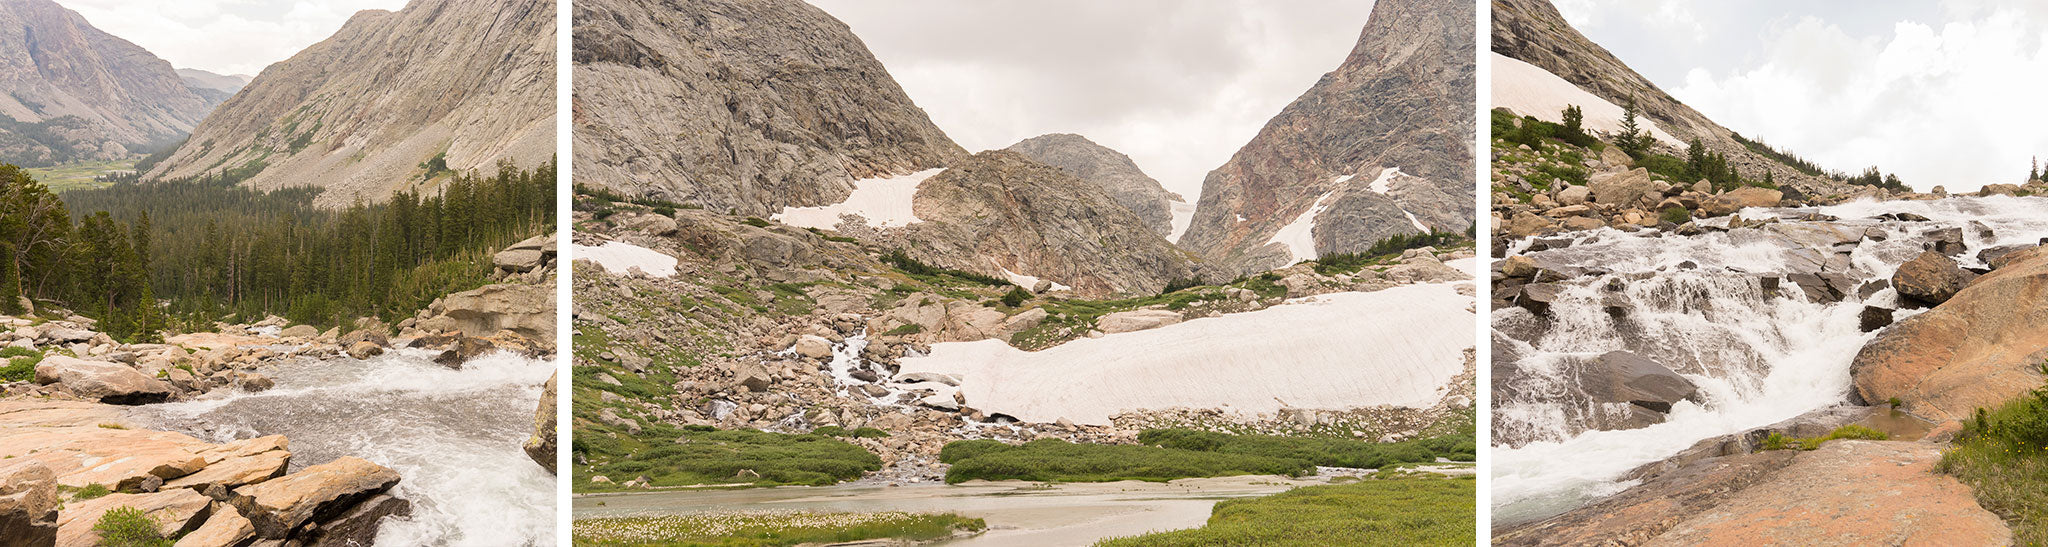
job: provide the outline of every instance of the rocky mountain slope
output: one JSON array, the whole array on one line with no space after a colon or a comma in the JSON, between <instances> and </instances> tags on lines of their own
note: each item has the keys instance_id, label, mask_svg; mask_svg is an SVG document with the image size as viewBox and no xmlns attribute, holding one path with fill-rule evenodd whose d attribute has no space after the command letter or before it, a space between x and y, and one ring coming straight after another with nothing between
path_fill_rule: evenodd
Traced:
<instances>
[{"instance_id":1,"label":"rocky mountain slope","mask_svg":"<svg viewBox=\"0 0 2048 547\"><path fill-rule=\"evenodd\" d=\"M186 87L170 64L130 42L98 30L77 13L48 0L0 0L0 118L0 161L34 167L83 160L112 160L173 145L199 122L214 104Z\"/></svg>"},{"instance_id":2,"label":"rocky mountain slope","mask_svg":"<svg viewBox=\"0 0 2048 547\"><path fill-rule=\"evenodd\" d=\"M1734 139L1733 131L1716 123L1666 93L1609 52L1571 27L1549 0L1494 0L1492 12L1492 46L1494 53L1531 64L1613 104L1622 106L1633 99L1646 119L1681 143L1699 139L1708 149L1726 155L1731 166L1748 178L1761 179L1767 170L1779 184L1815 198L1840 197L1862 189L1830 179L1812 176L1759 154ZM1560 118L1560 111L1519 112L1515 114L1534 116L1554 122Z\"/></svg>"},{"instance_id":3,"label":"rocky mountain slope","mask_svg":"<svg viewBox=\"0 0 2048 547\"><path fill-rule=\"evenodd\" d=\"M555 4L553 0L417 0L398 12L367 10L351 18L335 35L264 71L199 125L186 143L144 177L148 179L181 178L227 173L248 176L245 184L264 189L311 185L327 188L319 203L330 207L379 200L401 190L435 191L439 169L493 171L498 161L509 158L525 169L549 160L554 155L554 80Z\"/></svg>"},{"instance_id":4,"label":"rocky mountain slope","mask_svg":"<svg viewBox=\"0 0 2048 547\"><path fill-rule=\"evenodd\" d=\"M845 200L857 180L905 174L947 165L966 156L909 98L846 25L800 0L597 0L575 4L575 137L579 155L579 183L736 213L765 216L788 206L818 206Z\"/></svg>"},{"instance_id":5,"label":"rocky mountain slope","mask_svg":"<svg viewBox=\"0 0 2048 547\"><path fill-rule=\"evenodd\" d=\"M1286 108L1228 162L1207 176L1193 223L1180 243L1222 267L1240 272L1264 271L1325 254L1362 251L1385 237L1428 230L1462 232L1473 223L1472 164L1474 70L1471 28L1475 12L1469 3L1443 0L1384 0L1377 3L1355 49L1344 62Z\"/></svg>"},{"instance_id":6,"label":"rocky mountain slope","mask_svg":"<svg viewBox=\"0 0 2048 547\"><path fill-rule=\"evenodd\" d=\"M1154 179L1146 175L1128 156L1076 134L1049 134L1023 140L1006 148L1038 162L1061 169L1084 181L1098 185L1120 205L1138 215L1149 228L1163 236L1168 236L1173 232L1172 203L1187 201L1184 197L1166 190Z\"/></svg>"},{"instance_id":7,"label":"rocky mountain slope","mask_svg":"<svg viewBox=\"0 0 2048 547\"><path fill-rule=\"evenodd\" d=\"M242 75L223 75L204 70L179 68L175 72L188 88L208 101L211 107L226 101L250 82L253 77Z\"/></svg>"}]
</instances>

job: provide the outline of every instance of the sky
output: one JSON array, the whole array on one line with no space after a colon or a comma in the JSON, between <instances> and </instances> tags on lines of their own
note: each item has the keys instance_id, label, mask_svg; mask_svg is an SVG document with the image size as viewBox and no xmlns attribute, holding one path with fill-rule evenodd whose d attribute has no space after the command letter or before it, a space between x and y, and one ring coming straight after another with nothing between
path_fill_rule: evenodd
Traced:
<instances>
[{"instance_id":1,"label":"sky","mask_svg":"<svg viewBox=\"0 0 2048 547\"><path fill-rule=\"evenodd\" d=\"M1356 44L1373 4L1363 0L1121 0L1042 0L1031 2L996 0L810 0L850 26L910 96L953 139L971 152L1003 148L1029 137L1051 133L1076 133L1129 156L1149 175L1193 203L1207 172L1221 166L1279 111L1343 61Z\"/></svg>"},{"instance_id":2,"label":"sky","mask_svg":"<svg viewBox=\"0 0 2048 547\"><path fill-rule=\"evenodd\" d=\"M1941 184L1951 191L1972 191L1986 183L2022 183L2032 156L2048 156L2048 102L2039 90L2048 89L2048 2L2024 0L1859 1L1855 0L1554 0L1558 8L1575 27L1668 92L1724 126L1836 170L1857 172L1873 164L1922 191Z\"/></svg>"},{"instance_id":3,"label":"sky","mask_svg":"<svg viewBox=\"0 0 2048 547\"><path fill-rule=\"evenodd\" d=\"M60 4L81 14L92 26L145 48L178 68L194 68L222 74L255 75L268 65L288 58L305 48L334 34L350 16L364 9L397 10L405 6L407 0L55 0Z\"/></svg>"}]
</instances>

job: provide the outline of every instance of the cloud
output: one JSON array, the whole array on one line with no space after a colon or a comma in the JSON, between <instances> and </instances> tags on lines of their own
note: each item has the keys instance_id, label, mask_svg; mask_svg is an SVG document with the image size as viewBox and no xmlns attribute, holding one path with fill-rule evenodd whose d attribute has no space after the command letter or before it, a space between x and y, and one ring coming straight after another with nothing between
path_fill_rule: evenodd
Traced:
<instances>
[{"instance_id":1,"label":"cloud","mask_svg":"<svg viewBox=\"0 0 2048 547\"><path fill-rule=\"evenodd\" d=\"M1258 0L1054 0L1035 2L980 0L905 0L885 3L860 0L812 0L815 4L847 23L933 121L970 151L1005 147L1025 138L1053 132L1075 132L1126 154L1170 190L1196 200L1205 173L1223 164L1282 108L1339 65L1355 45L1373 5L1359 0L1305 0L1282 3Z\"/></svg>"},{"instance_id":2,"label":"cloud","mask_svg":"<svg viewBox=\"0 0 2048 547\"><path fill-rule=\"evenodd\" d=\"M1718 74L1694 68L1672 94L1727 127L1787 149L1829 167L1851 172L1874 164L1922 190L1941 184L1951 191L1971 191L1987 183L2018 183L2029 157L2048 150L2048 133L2037 129L2048 108L2035 91L2048 84L2048 50L2043 47L2044 10L1967 0L1946 5L1940 21L1895 21L1887 31L1856 35L1821 17L1806 17L1768 31L1764 54L1748 66Z\"/></svg>"},{"instance_id":3,"label":"cloud","mask_svg":"<svg viewBox=\"0 0 2048 547\"><path fill-rule=\"evenodd\" d=\"M333 34L350 16L364 9L402 9L407 0L185 0L150 2L127 0L57 0L59 4L82 14L94 27L139 45L180 68L196 68L224 74L254 75L270 64L282 60Z\"/></svg>"}]
</instances>

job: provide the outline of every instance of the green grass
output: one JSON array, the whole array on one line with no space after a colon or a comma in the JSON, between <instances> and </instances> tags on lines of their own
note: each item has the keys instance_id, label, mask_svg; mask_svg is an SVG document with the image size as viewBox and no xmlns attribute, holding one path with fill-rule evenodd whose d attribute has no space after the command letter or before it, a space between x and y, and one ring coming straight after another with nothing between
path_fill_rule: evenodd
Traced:
<instances>
[{"instance_id":1,"label":"green grass","mask_svg":"<svg viewBox=\"0 0 2048 547\"><path fill-rule=\"evenodd\" d=\"M106 496L112 493L107 487L96 483L92 483L80 488L76 490L73 496L73 500L88 500Z\"/></svg>"},{"instance_id":2,"label":"green grass","mask_svg":"<svg viewBox=\"0 0 2048 547\"><path fill-rule=\"evenodd\" d=\"M900 249L892 249L881 257L882 261L920 281L936 285L953 285L963 281L969 284L999 287L1012 286L1009 281L975 273L937 267L916 260Z\"/></svg>"},{"instance_id":3,"label":"green grass","mask_svg":"<svg viewBox=\"0 0 2048 547\"><path fill-rule=\"evenodd\" d=\"M2048 386L1993 410L1979 409L1974 419L1967 421L1953 448L1945 452L1938 468L1941 472L1952 475L1971 487L1981 506L2005 519L2013 527L2016 545L2048 545Z\"/></svg>"},{"instance_id":4,"label":"green grass","mask_svg":"<svg viewBox=\"0 0 2048 547\"><path fill-rule=\"evenodd\" d=\"M100 545L106 547L169 547L175 543L172 539L163 537L159 531L157 523L141 510L133 507L124 506L115 508L103 513L92 529L100 536Z\"/></svg>"},{"instance_id":5,"label":"green grass","mask_svg":"<svg viewBox=\"0 0 2048 547\"><path fill-rule=\"evenodd\" d=\"M590 476L604 475L619 484L646 475L654 486L745 484L760 486L793 485L826 485L853 479L881 468L881 459L863 448L828 435L771 433L752 430L710 430L706 428L675 428L658 423L647 425L639 436L627 436L604 427L579 427L571 448L592 464L578 467L577 491L618 490L616 486L589 483ZM760 475L756 478L744 472Z\"/></svg>"},{"instance_id":6,"label":"green grass","mask_svg":"<svg viewBox=\"0 0 2048 547\"><path fill-rule=\"evenodd\" d=\"M988 527L983 520L950 514L925 514L894 512L854 513L755 512L718 512L679 515L585 518L574 521L573 544L579 546L629 546L652 545L679 546L756 547L829 544L872 540L891 539L909 542L926 542L950 537L961 531L978 532Z\"/></svg>"},{"instance_id":7,"label":"green grass","mask_svg":"<svg viewBox=\"0 0 2048 547\"><path fill-rule=\"evenodd\" d=\"M1096 544L1103 547L1226 546L1431 545L1474 545L1476 537L1475 481L1471 478L1404 477L1368 480L1340 485L1305 487L1270 496L1218 502L1204 527L1105 540Z\"/></svg>"},{"instance_id":8,"label":"green grass","mask_svg":"<svg viewBox=\"0 0 2048 547\"><path fill-rule=\"evenodd\" d=\"M1763 450L1785 450L1789 449L1808 450L1816 450L1828 441L1840 439L1889 440L1889 434L1864 426L1852 424L1838 428L1824 436L1807 438L1798 438L1786 436L1776 431L1765 438L1762 444Z\"/></svg>"},{"instance_id":9,"label":"green grass","mask_svg":"<svg viewBox=\"0 0 2048 547\"><path fill-rule=\"evenodd\" d=\"M60 193L73 190L95 189L111 186L112 182L102 182L94 180L97 176L111 172L134 170L137 160L133 159L111 161L83 162L50 167L25 169L29 175L47 186L52 193Z\"/></svg>"},{"instance_id":10,"label":"green grass","mask_svg":"<svg viewBox=\"0 0 2048 547\"><path fill-rule=\"evenodd\" d=\"M23 382L33 380L35 367L43 357L41 353L23 348L11 347L0 348L0 366L0 382Z\"/></svg>"},{"instance_id":11,"label":"green grass","mask_svg":"<svg viewBox=\"0 0 2048 547\"><path fill-rule=\"evenodd\" d=\"M1398 234L1378 241L1362 253L1338 253L1317 258L1314 268L1319 273L1325 275L1356 272L1365 266L1380 264L1397 257L1404 251L1424 247L1453 248L1471 246L1472 240L1464 235L1452 232L1433 231L1428 233Z\"/></svg>"},{"instance_id":12,"label":"green grass","mask_svg":"<svg viewBox=\"0 0 2048 547\"><path fill-rule=\"evenodd\" d=\"M1406 463L1434 462L1438 457L1472 462L1476 444L1470 434L1394 443L1377 443L1340 439L1229 434L1181 429L1146 430L1138 438L1143 445L1076 444L1056 439L1041 439L1015 446L992 440L955 441L942 448L940 460L951 465L946 478L950 484L976 479L1075 482L1101 482L1123 480L1165 481L1184 478L1248 475L1302 475L1319 466L1377 468Z\"/></svg>"}]
</instances>

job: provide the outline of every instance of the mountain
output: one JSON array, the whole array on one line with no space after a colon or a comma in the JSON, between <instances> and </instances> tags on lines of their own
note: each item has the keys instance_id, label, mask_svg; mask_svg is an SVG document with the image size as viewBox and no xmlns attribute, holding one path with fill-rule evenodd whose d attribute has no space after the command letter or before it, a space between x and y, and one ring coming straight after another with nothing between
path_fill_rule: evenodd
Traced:
<instances>
[{"instance_id":1,"label":"mountain","mask_svg":"<svg viewBox=\"0 0 2048 547\"><path fill-rule=\"evenodd\" d=\"M739 214L766 215L790 206L818 206L845 200L858 180L901 175L949 164L966 156L911 100L847 26L821 10L797 0L594 0L575 3L575 142L579 154L577 181L629 195L655 197Z\"/></svg>"},{"instance_id":2,"label":"mountain","mask_svg":"<svg viewBox=\"0 0 2048 547\"><path fill-rule=\"evenodd\" d=\"M253 78L245 75L223 75L199 69L181 69L175 71L187 87L216 104L223 102L248 84Z\"/></svg>"},{"instance_id":3,"label":"mountain","mask_svg":"<svg viewBox=\"0 0 2048 547\"><path fill-rule=\"evenodd\" d=\"M1548 0L1493 0L1492 43L1494 58L1493 106L1548 121L1559 122L1564 104L1577 104L1586 111L1586 126L1607 131L1616 126L1623 106L1633 99L1664 151L1683 157L1685 143L1698 138L1707 149L1726 155L1730 164L1746 178L1761 179L1768 170L1779 186L1815 197L1838 196L1854 191L1855 187L1827 178L1812 176L1759 153L1734 138L1736 134L1671 96L1571 26Z\"/></svg>"},{"instance_id":4,"label":"mountain","mask_svg":"<svg viewBox=\"0 0 2048 547\"><path fill-rule=\"evenodd\" d=\"M379 201L401 190L436 191L441 169L495 171L498 161L508 159L525 168L549 161L555 151L554 0L416 0L398 12L371 10L355 14L335 35L269 67L198 126L185 144L145 175L144 179L171 179L225 174L265 191L290 186L317 186L327 189L317 201L324 206L344 206L358 200Z\"/></svg>"},{"instance_id":5,"label":"mountain","mask_svg":"<svg viewBox=\"0 0 2048 547\"><path fill-rule=\"evenodd\" d=\"M0 162L29 166L44 166L75 161L119 159L173 145L206 115L212 105L184 85L170 64L137 45L94 28L82 16L49 0L0 0Z\"/></svg>"},{"instance_id":6,"label":"mountain","mask_svg":"<svg viewBox=\"0 0 2048 547\"><path fill-rule=\"evenodd\" d=\"M1430 231L1463 232L1473 223L1473 105L1475 94L1473 38L1474 5L1456 0L1382 0L1376 3L1357 45L1344 62L1270 120L1257 136L1206 178L1192 224L1179 243L1225 270L1251 274L1334 253L1361 252L1389 236Z\"/></svg>"},{"instance_id":7,"label":"mountain","mask_svg":"<svg viewBox=\"0 0 2048 547\"><path fill-rule=\"evenodd\" d=\"M1080 135L1068 134L1050 134L1031 138L1012 145L1008 149L1044 164L1058 168L1082 180L1100 186L1118 204L1134 213L1152 230L1162 236L1169 236L1173 231L1172 204L1187 201L1182 197L1166 190L1154 179L1146 175L1128 156L1098 144Z\"/></svg>"}]
</instances>

